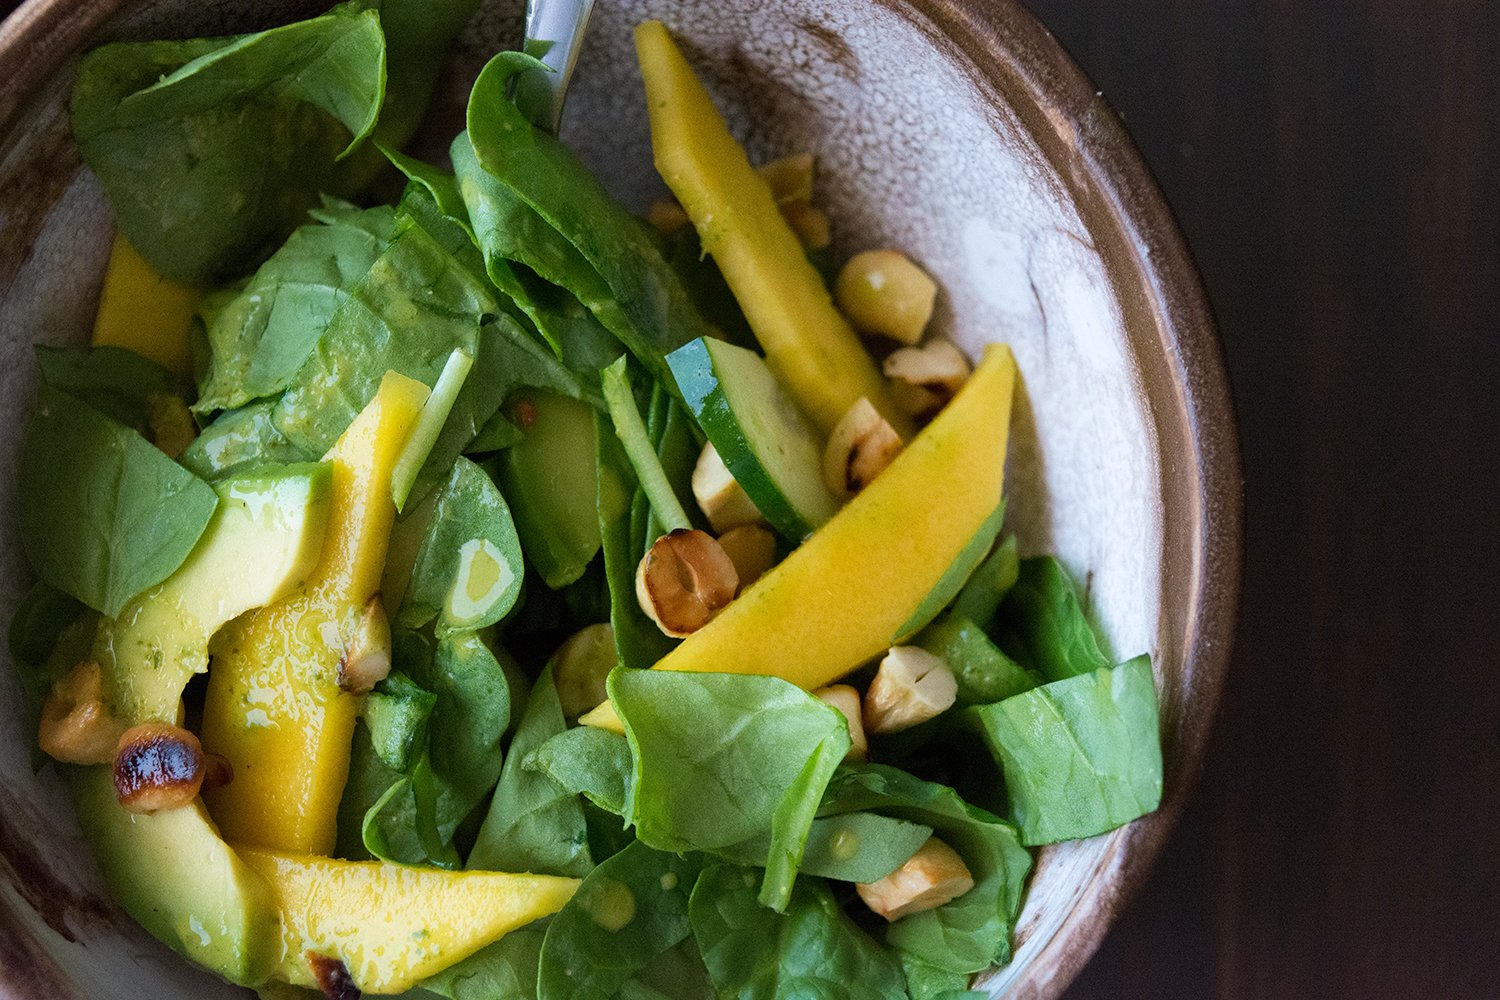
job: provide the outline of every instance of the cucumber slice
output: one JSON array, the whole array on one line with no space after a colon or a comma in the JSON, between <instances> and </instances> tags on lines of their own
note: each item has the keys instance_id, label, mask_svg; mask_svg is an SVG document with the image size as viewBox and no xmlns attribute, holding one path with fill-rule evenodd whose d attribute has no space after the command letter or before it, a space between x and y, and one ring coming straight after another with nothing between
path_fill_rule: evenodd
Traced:
<instances>
[{"instance_id":1,"label":"cucumber slice","mask_svg":"<svg viewBox=\"0 0 1500 1000\"><path fill-rule=\"evenodd\" d=\"M752 351L717 340L699 338L675 350L667 359L685 401L728 469L768 521L789 540L798 543L837 512L838 504L822 480L821 465L823 446L822 438L798 409L764 360Z\"/></svg>"}]
</instances>

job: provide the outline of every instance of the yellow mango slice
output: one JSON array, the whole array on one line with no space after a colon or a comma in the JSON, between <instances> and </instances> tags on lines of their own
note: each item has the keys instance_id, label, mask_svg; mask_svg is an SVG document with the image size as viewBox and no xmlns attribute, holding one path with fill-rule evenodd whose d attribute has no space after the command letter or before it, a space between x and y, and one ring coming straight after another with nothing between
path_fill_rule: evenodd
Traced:
<instances>
[{"instance_id":1,"label":"yellow mango slice","mask_svg":"<svg viewBox=\"0 0 1500 1000\"><path fill-rule=\"evenodd\" d=\"M375 862L355 862L237 847L241 859L269 882L280 918L283 955L278 977L299 985L316 985L305 956L309 952L343 961L360 991L378 994L396 994L458 962L512 930L558 911L570 899L580 882L571 878L475 871L456 872Z\"/></svg>"},{"instance_id":2,"label":"yellow mango slice","mask_svg":"<svg viewBox=\"0 0 1500 1000\"><path fill-rule=\"evenodd\" d=\"M391 494L391 471L429 393L425 384L388 372L377 393L326 456L332 467L332 499L322 554L303 591L237 619L215 636L201 739L206 750L225 755L234 767L233 781L204 795L227 840L316 855L331 853L335 842L337 808L348 773L351 741L360 699L339 689L339 660L365 606L378 590L395 512Z\"/></svg>"},{"instance_id":3,"label":"yellow mango slice","mask_svg":"<svg viewBox=\"0 0 1500 1000\"><path fill-rule=\"evenodd\" d=\"M911 421L890 397L886 384L852 328L835 307L822 278L807 259L797 235L782 215L769 184L753 167L662 23L648 20L636 27L635 43L645 83L656 168L692 220L705 250L713 256L766 354L767 362L813 421L826 435L859 397L868 397L903 438L911 437Z\"/></svg>"},{"instance_id":4,"label":"yellow mango slice","mask_svg":"<svg viewBox=\"0 0 1500 1000\"><path fill-rule=\"evenodd\" d=\"M116 235L108 263L92 339L93 346L116 346L128 349L186 377L194 374L190 340L193 317L202 299L202 292L170 281L158 275L122 235Z\"/></svg>"},{"instance_id":5,"label":"yellow mango slice","mask_svg":"<svg viewBox=\"0 0 1500 1000\"><path fill-rule=\"evenodd\" d=\"M992 345L960 392L875 480L788 557L740 595L723 612L655 665L658 669L778 675L810 691L827 685L884 651L1000 501L1016 369L1009 347Z\"/></svg>"}]
</instances>

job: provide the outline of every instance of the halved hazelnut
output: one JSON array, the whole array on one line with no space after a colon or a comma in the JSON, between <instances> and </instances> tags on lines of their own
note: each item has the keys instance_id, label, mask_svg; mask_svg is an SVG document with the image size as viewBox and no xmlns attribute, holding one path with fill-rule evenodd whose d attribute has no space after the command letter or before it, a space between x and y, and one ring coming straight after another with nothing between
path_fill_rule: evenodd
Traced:
<instances>
[{"instance_id":1,"label":"halved hazelnut","mask_svg":"<svg viewBox=\"0 0 1500 1000\"><path fill-rule=\"evenodd\" d=\"M862 722L861 697L858 691L850 685L840 684L828 686L813 692L813 695L840 712L846 719L852 744L845 759L852 761L865 761L868 755L868 744Z\"/></svg>"},{"instance_id":2,"label":"halved hazelnut","mask_svg":"<svg viewBox=\"0 0 1500 1000\"><path fill-rule=\"evenodd\" d=\"M362 993L356 985L347 966L342 960L307 950L304 956L318 988L328 1000L360 1000Z\"/></svg>"},{"instance_id":3,"label":"halved hazelnut","mask_svg":"<svg viewBox=\"0 0 1500 1000\"><path fill-rule=\"evenodd\" d=\"M835 281L834 296L839 307L854 327L862 333L879 334L909 345L920 341L933 312L937 289L935 282L902 252L889 249L860 252L846 263Z\"/></svg>"},{"instance_id":4,"label":"halved hazelnut","mask_svg":"<svg viewBox=\"0 0 1500 1000\"><path fill-rule=\"evenodd\" d=\"M648 207L647 221L665 236L671 236L690 223L690 218L682 207L676 201L657 200Z\"/></svg>"},{"instance_id":5,"label":"halved hazelnut","mask_svg":"<svg viewBox=\"0 0 1500 1000\"><path fill-rule=\"evenodd\" d=\"M86 660L74 666L71 671L54 683L44 703L38 730L38 744L43 751L59 761L81 765L109 763L125 727L109 710L104 701L102 668L96 661Z\"/></svg>"},{"instance_id":6,"label":"halved hazelnut","mask_svg":"<svg viewBox=\"0 0 1500 1000\"><path fill-rule=\"evenodd\" d=\"M738 585L738 576L734 565L719 542L712 536L698 529L676 529L658 539L639 564L636 576L637 599L642 609L664 633L676 637L686 637L704 626L734 598Z\"/></svg>"},{"instance_id":7,"label":"halved hazelnut","mask_svg":"<svg viewBox=\"0 0 1500 1000\"><path fill-rule=\"evenodd\" d=\"M934 909L960 897L974 887L972 875L960 856L949 845L932 836L915 854L892 873L873 883L856 883L856 892L872 911L891 922L911 914Z\"/></svg>"},{"instance_id":8,"label":"halved hazelnut","mask_svg":"<svg viewBox=\"0 0 1500 1000\"><path fill-rule=\"evenodd\" d=\"M776 539L771 530L763 524L748 524L733 528L720 535L719 542L733 564L738 577L738 592L742 592L773 566L776 560Z\"/></svg>"},{"instance_id":9,"label":"halved hazelnut","mask_svg":"<svg viewBox=\"0 0 1500 1000\"><path fill-rule=\"evenodd\" d=\"M935 337L923 346L902 348L891 353L883 363L884 374L891 380L891 393L898 405L907 412L919 418L930 417L946 405L962 386L972 370L968 359L949 340Z\"/></svg>"},{"instance_id":10,"label":"halved hazelnut","mask_svg":"<svg viewBox=\"0 0 1500 1000\"><path fill-rule=\"evenodd\" d=\"M169 723L154 722L135 726L121 735L114 759L113 775L117 798L126 810L136 813L148 813L179 808L192 802L199 795L205 774L205 761L200 742L193 733Z\"/></svg>"},{"instance_id":11,"label":"halved hazelnut","mask_svg":"<svg viewBox=\"0 0 1500 1000\"><path fill-rule=\"evenodd\" d=\"M892 647L882 660L875 676L866 692L864 704L864 721L869 731L879 734L898 732L933 718L945 711L956 702L957 685L955 676L944 660L918 646Z\"/></svg>"},{"instance_id":12,"label":"halved hazelnut","mask_svg":"<svg viewBox=\"0 0 1500 1000\"><path fill-rule=\"evenodd\" d=\"M763 519L760 511L728 469L717 450L710 443L705 445L695 466L691 479L691 487L699 506L716 532L723 533L737 526L756 523Z\"/></svg>"},{"instance_id":13,"label":"halved hazelnut","mask_svg":"<svg viewBox=\"0 0 1500 1000\"><path fill-rule=\"evenodd\" d=\"M847 500L866 486L895 459L903 445L899 436L867 398L861 397L851 406L832 431L824 452L823 469L826 483L835 496Z\"/></svg>"},{"instance_id":14,"label":"halved hazelnut","mask_svg":"<svg viewBox=\"0 0 1500 1000\"><path fill-rule=\"evenodd\" d=\"M341 690L358 694L366 693L389 674L392 663L392 644L391 631L381 594L374 594L357 615L353 632L345 645L338 667L338 683Z\"/></svg>"}]
</instances>

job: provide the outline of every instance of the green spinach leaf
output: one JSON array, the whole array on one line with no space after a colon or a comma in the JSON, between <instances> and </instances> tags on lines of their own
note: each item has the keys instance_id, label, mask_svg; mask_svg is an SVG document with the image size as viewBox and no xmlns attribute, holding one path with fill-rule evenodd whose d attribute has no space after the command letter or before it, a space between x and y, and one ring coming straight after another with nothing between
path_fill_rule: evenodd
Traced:
<instances>
[{"instance_id":1,"label":"green spinach leaf","mask_svg":"<svg viewBox=\"0 0 1500 1000\"><path fill-rule=\"evenodd\" d=\"M217 506L218 497L207 484L177 464L137 433L45 383L39 389L36 408L24 438L18 463L18 517L22 547L41 579L106 615L115 616L133 596L168 577L187 558Z\"/></svg>"},{"instance_id":2,"label":"green spinach leaf","mask_svg":"<svg viewBox=\"0 0 1500 1000\"><path fill-rule=\"evenodd\" d=\"M982 1000L986 995L980 992L968 990L970 974L952 972L927 963L906 952L896 952L906 980L908 996L914 1000Z\"/></svg>"},{"instance_id":3,"label":"green spinach leaf","mask_svg":"<svg viewBox=\"0 0 1500 1000\"><path fill-rule=\"evenodd\" d=\"M965 710L973 715L1004 772L1012 814L1021 831L1023 842L1034 845L1097 835L1157 809L1163 788L1157 699L1149 656L1141 656L1117 666L1056 681L1000 702Z\"/></svg>"},{"instance_id":4,"label":"green spinach leaf","mask_svg":"<svg viewBox=\"0 0 1500 1000\"><path fill-rule=\"evenodd\" d=\"M452 1000L535 1000L537 973L547 922L539 921L508 933L499 940L422 982L401 996L402 1000L431 1000L436 997Z\"/></svg>"},{"instance_id":5,"label":"green spinach leaf","mask_svg":"<svg viewBox=\"0 0 1500 1000\"><path fill-rule=\"evenodd\" d=\"M755 895L756 873L730 864L706 868L693 890L689 910L693 933L709 971L717 996L723 1000L784 1000L808 998L819 1000L860 1000L867 997L904 997L903 975L893 956L857 927L841 909L825 883L808 879L798 884L784 915L760 906Z\"/></svg>"},{"instance_id":6,"label":"green spinach leaf","mask_svg":"<svg viewBox=\"0 0 1500 1000\"><path fill-rule=\"evenodd\" d=\"M48 385L82 401L101 413L127 426L143 432L148 431L155 401L163 397L174 397L186 401L193 394L190 383L153 362L128 350L116 347L60 348L37 345L34 350L41 380Z\"/></svg>"},{"instance_id":7,"label":"green spinach leaf","mask_svg":"<svg viewBox=\"0 0 1500 1000\"><path fill-rule=\"evenodd\" d=\"M316 455L294 445L276 428L273 418L275 400L262 400L242 408L222 412L190 443L179 458L179 462L191 472L206 479L213 479L261 464L291 464L316 460Z\"/></svg>"},{"instance_id":8,"label":"green spinach leaf","mask_svg":"<svg viewBox=\"0 0 1500 1000\"><path fill-rule=\"evenodd\" d=\"M958 705L986 704L999 701L1037 686L1041 679L1004 654L974 622L955 611L945 614L915 637L915 644L943 659L954 673L958 686Z\"/></svg>"},{"instance_id":9,"label":"green spinach leaf","mask_svg":"<svg viewBox=\"0 0 1500 1000\"><path fill-rule=\"evenodd\" d=\"M569 792L583 795L598 807L617 816L623 816L632 773L632 760L627 740L614 732L586 726L582 726L559 733L531 752L523 764L525 768L543 773ZM759 860L763 860L766 852L762 848Z\"/></svg>"},{"instance_id":10,"label":"green spinach leaf","mask_svg":"<svg viewBox=\"0 0 1500 1000\"><path fill-rule=\"evenodd\" d=\"M952 606L952 612L982 627L988 627L1001 603L1018 578L1020 567L1016 536L1008 535L974 571L959 593Z\"/></svg>"},{"instance_id":11,"label":"green spinach leaf","mask_svg":"<svg viewBox=\"0 0 1500 1000\"><path fill-rule=\"evenodd\" d=\"M437 495L435 507L417 556L398 620L405 627L419 627L437 619L436 629L440 636L483 628L499 621L513 607L520 592L524 571L519 540L505 501L489 476L470 460L457 457L446 484Z\"/></svg>"},{"instance_id":12,"label":"green spinach leaf","mask_svg":"<svg viewBox=\"0 0 1500 1000\"><path fill-rule=\"evenodd\" d=\"M1050 682L1084 674L1110 666L1110 662L1083 610L1070 574L1054 556L1021 559L1018 578L1001 606L997 626L1001 646Z\"/></svg>"},{"instance_id":13,"label":"green spinach leaf","mask_svg":"<svg viewBox=\"0 0 1500 1000\"><path fill-rule=\"evenodd\" d=\"M810 825L800 871L808 875L849 882L874 882L888 875L910 859L932 834L931 827L873 813L851 813L845 815L817 818ZM769 846L768 839L761 837L713 853L741 865L764 866Z\"/></svg>"},{"instance_id":14,"label":"green spinach leaf","mask_svg":"<svg viewBox=\"0 0 1500 1000\"><path fill-rule=\"evenodd\" d=\"M551 920L541 952L538 980L538 1000L612 1000L623 985L662 954L687 938L691 931L688 915L689 898L702 866L698 859L653 850L638 841L604 862L587 875L574 896Z\"/></svg>"}]
</instances>

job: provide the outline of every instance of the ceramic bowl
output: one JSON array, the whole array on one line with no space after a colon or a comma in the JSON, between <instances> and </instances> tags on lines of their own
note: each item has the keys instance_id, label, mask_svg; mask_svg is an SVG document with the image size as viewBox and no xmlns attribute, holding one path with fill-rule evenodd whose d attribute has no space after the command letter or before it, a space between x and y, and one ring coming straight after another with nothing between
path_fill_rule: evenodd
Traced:
<instances>
[{"instance_id":1,"label":"ceramic bowl","mask_svg":"<svg viewBox=\"0 0 1500 1000\"><path fill-rule=\"evenodd\" d=\"M993 997L1055 997L1093 952L1125 897L1145 877L1192 785L1225 670L1239 579L1241 490L1235 430L1219 349L1197 276L1169 213L1116 116L1049 34L1018 3L945 0L767 0L710 4L685 0L599 0L561 133L627 204L641 210L664 189L651 168L643 100L628 33L637 20L659 16L671 26L755 158L808 149L818 155L818 196L833 219L837 254L878 246L903 247L942 282L936 325L969 350L994 339L1011 343L1025 379L1008 468L1009 521L1027 551L1056 551L1086 584L1092 611L1119 657L1151 652L1161 693L1167 784L1162 810L1111 834L1042 850L1016 935L1015 960L980 979ZM0 30L0 609L8 615L28 578L14 532L14 460L34 386L30 343L83 343L90 328L112 231L109 207L71 142L64 108L79 53L108 40L222 34L264 28L328 6L308 0L28 0ZM246 996L182 962L135 926L105 895L56 776L32 771L32 733L22 730L16 679L0 664L0 995L21 1000ZM434 138L452 135L476 68L497 48L514 46L520 29L518 2L488 2L461 39L431 118Z\"/></svg>"}]
</instances>

